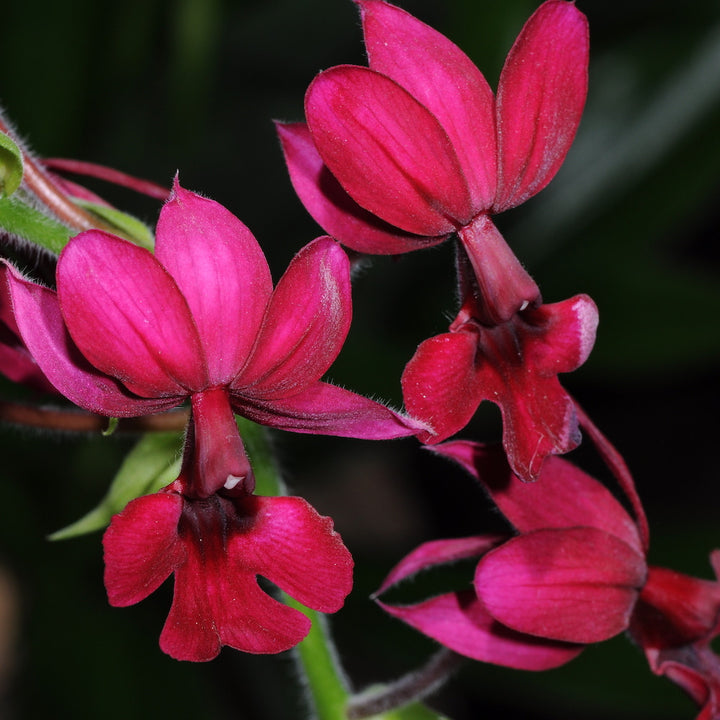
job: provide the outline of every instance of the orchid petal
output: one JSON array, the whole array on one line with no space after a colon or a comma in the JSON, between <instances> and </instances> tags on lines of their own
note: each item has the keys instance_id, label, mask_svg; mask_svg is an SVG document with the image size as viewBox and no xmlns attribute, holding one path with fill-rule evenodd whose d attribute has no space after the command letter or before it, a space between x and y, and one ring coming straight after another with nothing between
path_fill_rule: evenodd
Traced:
<instances>
[{"instance_id":1,"label":"orchid petal","mask_svg":"<svg viewBox=\"0 0 720 720\"><path fill-rule=\"evenodd\" d=\"M359 4L362 15L364 35L370 68L387 76L404 88L433 114L447 133L469 186L472 205L476 212L487 209L492 205L495 195L497 174L494 96L486 80L467 55L443 35L403 10L381 0L361 0Z\"/></svg>"},{"instance_id":2,"label":"orchid petal","mask_svg":"<svg viewBox=\"0 0 720 720\"><path fill-rule=\"evenodd\" d=\"M245 225L220 204L183 189L176 181L172 196L162 209L157 226L156 257L174 279L187 302L198 330L209 368L209 384L215 385L229 383L245 361L253 345L268 300L272 291L272 280L268 266L259 244Z\"/></svg>"},{"instance_id":3,"label":"orchid petal","mask_svg":"<svg viewBox=\"0 0 720 720\"><path fill-rule=\"evenodd\" d=\"M391 571L375 594L381 594L394 585L423 571L442 564L450 563L469 558L480 557L497 545L507 539L507 535L487 535L472 537L432 541L424 543L403 558Z\"/></svg>"},{"instance_id":4,"label":"orchid petal","mask_svg":"<svg viewBox=\"0 0 720 720\"><path fill-rule=\"evenodd\" d=\"M173 280L150 252L107 233L91 230L75 237L62 252L57 269L58 297L68 330L83 354L95 367L120 380L133 392L150 397L187 394L188 390L199 389L207 384L204 360L195 326L186 302Z\"/></svg>"},{"instance_id":5,"label":"orchid petal","mask_svg":"<svg viewBox=\"0 0 720 720\"><path fill-rule=\"evenodd\" d=\"M539 530L516 537L485 555L478 565L475 578L475 588L479 598L492 616L501 623L519 632L567 642L590 643L605 640L625 630L628 626L633 608L646 577L647 569L643 556L620 539L603 531L588 527Z\"/></svg>"},{"instance_id":6,"label":"orchid petal","mask_svg":"<svg viewBox=\"0 0 720 720\"><path fill-rule=\"evenodd\" d=\"M247 653L278 653L293 647L307 635L311 625L310 620L301 613L272 598L259 587L253 574L226 563L209 568L201 546L188 542L188 561L176 571L173 603L160 637L160 648L174 659L200 662L215 659L224 644Z\"/></svg>"},{"instance_id":7,"label":"orchid petal","mask_svg":"<svg viewBox=\"0 0 720 720\"><path fill-rule=\"evenodd\" d=\"M320 516L310 504L300 497L260 497L252 496L241 501L245 508L252 506L253 532L233 534L228 545L228 553L250 571L262 575L307 607L323 612L335 612L341 608L352 587L353 559L334 529L330 518Z\"/></svg>"},{"instance_id":8,"label":"orchid petal","mask_svg":"<svg viewBox=\"0 0 720 720\"><path fill-rule=\"evenodd\" d=\"M526 344L526 360L536 367L539 372L554 374L573 371L585 362L594 346L599 317L597 307L590 297L583 294L564 301L528 309L522 316L533 326L542 327L544 332L535 341Z\"/></svg>"},{"instance_id":9,"label":"orchid petal","mask_svg":"<svg viewBox=\"0 0 720 720\"><path fill-rule=\"evenodd\" d=\"M307 210L321 227L345 246L357 251L372 254L399 254L438 244L446 237L427 237L403 232L373 215L355 202L347 193L324 164L313 142L309 129L305 123L275 123L282 146L291 181L296 193Z\"/></svg>"},{"instance_id":10,"label":"orchid petal","mask_svg":"<svg viewBox=\"0 0 720 720\"><path fill-rule=\"evenodd\" d=\"M376 440L406 437L427 429L422 423L396 413L380 403L328 383L318 381L296 395L277 399L266 400L231 392L231 402L238 413L259 424L300 433L320 434Z\"/></svg>"},{"instance_id":11,"label":"orchid petal","mask_svg":"<svg viewBox=\"0 0 720 720\"><path fill-rule=\"evenodd\" d=\"M450 332L433 337L420 344L404 371L401 380L405 405L411 415L423 419L432 428L432 432L419 434L419 439L424 442L439 442L459 431L470 421L480 402L479 389L476 380L475 364L477 351L476 334L468 332Z\"/></svg>"},{"instance_id":12,"label":"orchid petal","mask_svg":"<svg viewBox=\"0 0 720 720\"><path fill-rule=\"evenodd\" d=\"M400 607L379 603L386 612L454 651L473 659L513 668L538 671L557 667L570 661L583 650L583 646L571 645L521 634L503 626L492 618L471 591L467 591L439 596L416 605Z\"/></svg>"},{"instance_id":13,"label":"orchid petal","mask_svg":"<svg viewBox=\"0 0 720 720\"><path fill-rule=\"evenodd\" d=\"M433 115L405 90L387 77L366 68L351 66L338 66L325 71L315 78L308 90L305 103L306 115L314 142L324 162L352 198L364 208L386 221L408 232L433 236L444 235L470 220L474 213L460 165L448 136Z\"/></svg>"},{"instance_id":14,"label":"orchid petal","mask_svg":"<svg viewBox=\"0 0 720 720\"><path fill-rule=\"evenodd\" d=\"M550 182L562 163L574 138L586 99L589 43L587 20L574 3L563 0L548 0L536 11L523 28L508 56L500 78L497 97L498 152L500 161L497 196L493 208L496 213L517 206L540 191Z\"/></svg>"},{"instance_id":15,"label":"orchid petal","mask_svg":"<svg viewBox=\"0 0 720 720\"><path fill-rule=\"evenodd\" d=\"M498 327L480 329L478 359L476 374L478 401L489 400L499 406L503 421L503 444L514 473L524 480L536 480L546 455L566 453L578 446L581 439L574 403L562 387L557 377L546 369L533 367L532 360L544 341L544 328L527 323L521 314L514 321Z\"/></svg>"},{"instance_id":16,"label":"orchid petal","mask_svg":"<svg viewBox=\"0 0 720 720\"><path fill-rule=\"evenodd\" d=\"M114 516L103 537L105 568L104 579L110 604L117 607L125 607L139 602L155 591L184 560L185 551L178 538L177 528L184 503L179 495L162 492L132 500L120 514Z\"/></svg>"},{"instance_id":17,"label":"orchid petal","mask_svg":"<svg viewBox=\"0 0 720 720\"><path fill-rule=\"evenodd\" d=\"M639 554L643 553L637 526L624 508L602 484L562 458L547 457L537 482L529 484L521 481L512 471L502 450L496 446L485 446L471 441L457 440L433 446L433 452L455 460L481 483L502 513L521 534L545 528L593 527L620 538Z\"/></svg>"},{"instance_id":18,"label":"orchid petal","mask_svg":"<svg viewBox=\"0 0 720 720\"><path fill-rule=\"evenodd\" d=\"M116 417L129 417L154 413L174 407L182 401L182 397L151 399L139 398L130 394L123 386L113 379L100 372L81 355L68 333L61 312L56 293L22 277L8 265L7 278L15 316L22 338L35 361L56 389L66 397L79 406L96 413Z\"/></svg>"},{"instance_id":19,"label":"orchid petal","mask_svg":"<svg viewBox=\"0 0 720 720\"><path fill-rule=\"evenodd\" d=\"M349 329L351 318L350 272L348 258L340 246L329 238L319 238L298 252L279 282L272 296L257 339L255 350L247 365L231 385L231 389L241 392L246 388L265 399L293 395L321 377L339 354Z\"/></svg>"}]
</instances>

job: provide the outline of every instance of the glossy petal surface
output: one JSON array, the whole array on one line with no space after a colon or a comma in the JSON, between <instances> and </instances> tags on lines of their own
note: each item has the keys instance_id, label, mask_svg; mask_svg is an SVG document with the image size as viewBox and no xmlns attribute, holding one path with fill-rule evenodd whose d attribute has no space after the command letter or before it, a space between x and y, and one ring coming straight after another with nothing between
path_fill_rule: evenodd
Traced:
<instances>
[{"instance_id":1,"label":"glossy petal surface","mask_svg":"<svg viewBox=\"0 0 720 720\"><path fill-rule=\"evenodd\" d=\"M120 514L115 515L103 538L105 569L104 579L110 605L123 607L134 604L144 599L156 590L185 559L185 550L177 535L177 528L183 505L182 498L174 494L160 493L132 500Z\"/></svg>"},{"instance_id":2,"label":"glossy petal surface","mask_svg":"<svg viewBox=\"0 0 720 720\"><path fill-rule=\"evenodd\" d=\"M402 607L380 604L385 611L456 652L474 659L517 669L534 670L544 670L562 665L576 657L582 650L582 646L543 640L516 632L496 622L470 590L438 596L416 605Z\"/></svg>"},{"instance_id":3,"label":"glossy petal surface","mask_svg":"<svg viewBox=\"0 0 720 720\"><path fill-rule=\"evenodd\" d=\"M304 248L296 255L274 291L257 339L256 351L231 387L241 393L246 387L254 395L267 399L284 397L295 394L320 378L339 354L350 326L351 318L351 303L349 261L341 247L329 238L320 238Z\"/></svg>"},{"instance_id":4,"label":"glossy petal surface","mask_svg":"<svg viewBox=\"0 0 720 720\"><path fill-rule=\"evenodd\" d=\"M497 212L519 205L545 187L559 169L575 136L586 98L589 43L587 20L573 3L562 0L550 0L542 5L527 22L509 54L502 72L497 92L497 114L499 165L498 191L493 210Z\"/></svg>"},{"instance_id":5,"label":"glossy petal surface","mask_svg":"<svg viewBox=\"0 0 720 720\"><path fill-rule=\"evenodd\" d=\"M8 267L8 285L12 298L14 315L26 346L41 369L56 389L79 406L96 413L117 417L128 417L153 413L173 407L181 402L182 398L168 398L146 399L132 395L119 382L96 369L78 350L67 331L56 293L24 278Z\"/></svg>"},{"instance_id":6,"label":"glossy petal surface","mask_svg":"<svg viewBox=\"0 0 720 720\"><path fill-rule=\"evenodd\" d=\"M135 393L149 397L186 394L188 390L202 388L207 382L205 363L196 328L186 301L174 281L151 253L117 237L97 231L88 231L74 238L61 254L57 271L58 296L68 330L84 356L98 369L118 379Z\"/></svg>"},{"instance_id":7,"label":"glossy petal surface","mask_svg":"<svg viewBox=\"0 0 720 720\"><path fill-rule=\"evenodd\" d=\"M220 204L183 189L176 183L172 196L161 211L156 233L156 257L175 280L190 309L199 334L208 364L209 385L229 383L245 361L252 347L272 289L272 280L263 252L254 237L245 225Z\"/></svg>"},{"instance_id":8,"label":"glossy petal surface","mask_svg":"<svg viewBox=\"0 0 720 720\"><path fill-rule=\"evenodd\" d=\"M627 629L633 607L646 578L645 558L617 537L593 528L577 528L538 530L516 537L484 556L478 565L475 578L475 588L479 598L492 616L504 625L521 632L562 641L581 643L599 642Z\"/></svg>"},{"instance_id":9,"label":"glossy petal surface","mask_svg":"<svg viewBox=\"0 0 720 720\"><path fill-rule=\"evenodd\" d=\"M433 114L449 137L469 187L472 208L477 212L489 208L494 200L497 176L494 101L493 94L485 79L473 62L453 43L443 35L403 10L380 0L362 0L359 4L362 16L364 36L370 68L386 75L404 88Z\"/></svg>"},{"instance_id":10,"label":"glossy petal surface","mask_svg":"<svg viewBox=\"0 0 720 720\"><path fill-rule=\"evenodd\" d=\"M247 397L238 393L232 395L231 400L237 412L260 424L301 433L323 434L368 439L391 439L415 434L425 429L423 424L396 413L380 403L333 385L317 381L296 395L266 401L262 398Z\"/></svg>"},{"instance_id":11,"label":"glossy petal surface","mask_svg":"<svg viewBox=\"0 0 720 720\"><path fill-rule=\"evenodd\" d=\"M549 528L593 527L621 539L641 555L643 551L636 524L625 509L604 486L571 463L559 457L547 457L537 482L530 484L521 481L512 471L503 452L495 446L486 446L470 441L456 440L433 446L432 450L458 462L485 487L499 509L520 533Z\"/></svg>"},{"instance_id":12,"label":"glossy petal surface","mask_svg":"<svg viewBox=\"0 0 720 720\"><path fill-rule=\"evenodd\" d=\"M357 204L343 188L324 163L313 143L309 129L305 123L275 123L282 146L291 181L298 196L310 214L324 230L344 245L359 252L374 254L398 254L437 244L445 240L445 235L433 238L403 232L380 219Z\"/></svg>"},{"instance_id":13,"label":"glossy petal surface","mask_svg":"<svg viewBox=\"0 0 720 720\"><path fill-rule=\"evenodd\" d=\"M423 442L439 442L463 428L473 416L480 401L475 369L475 360L477 352L477 341L472 333L446 333L423 341L406 367L401 380L405 405L411 414L426 421L433 431L418 435Z\"/></svg>"},{"instance_id":14,"label":"glossy petal surface","mask_svg":"<svg viewBox=\"0 0 720 720\"><path fill-rule=\"evenodd\" d=\"M408 232L433 236L450 233L456 225L469 221L473 214L468 190L457 157L447 134L432 114L405 90L386 76L365 68L353 66L337 66L318 75L308 89L305 106L307 121L320 156L338 181L358 204L387 222Z\"/></svg>"}]
</instances>

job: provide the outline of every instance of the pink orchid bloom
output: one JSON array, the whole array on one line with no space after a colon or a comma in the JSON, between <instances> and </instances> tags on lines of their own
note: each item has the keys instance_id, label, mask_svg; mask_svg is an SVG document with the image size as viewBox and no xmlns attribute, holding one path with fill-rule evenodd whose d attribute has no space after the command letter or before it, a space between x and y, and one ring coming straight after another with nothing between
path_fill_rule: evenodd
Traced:
<instances>
[{"instance_id":1,"label":"pink orchid bloom","mask_svg":"<svg viewBox=\"0 0 720 720\"><path fill-rule=\"evenodd\" d=\"M155 591L173 573L175 578L173 603L160 637L160 648L177 660L206 661L216 658L223 644L248 653L277 653L293 647L307 635L312 623L306 615L276 600L258 585L257 576L262 575L307 607L323 612L339 611L352 587L353 560L329 518L320 516L304 499L297 497L258 497L247 492L241 484L229 489L225 487L208 497L198 497L194 481L193 444L189 438L179 479L157 493L132 500L112 521L104 535L105 583L110 604L121 608L139 602Z\"/></svg>"},{"instance_id":2,"label":"pink orchid bloom","mask_svg":"<svg viewBox=\"0 0 720 720\"><path fill-rule=\"evenodd\" d=\"M348 260L341 248L329 238L319 238L298 253L273 292L269 268L258 243L246 227L222 206L176 186L172 197L164 206L159 217L155 255L108 233L89 230L75 237L61 253L57 271L57 293L25 279L9 266L8 281L15 319L27 348L55 387L77 405L102 415L125 417L152 414L191 400L201 495L209 495L227 482L250 481L250 471L233 415L233 411L261 424L292 431L380 439L408 436L420 426L378 403L319 380L339 353L351 323L351 304Z\"/></svg>"},{"instance_id":3,"label":"pink orchid bloom","mask_svg":"<svg viewBox=\"0 0 720 720\"><path fill-rule=\"evenodd\" d=\"M587 93L588 33L586 17L570 2L555 0L546 1L527 22L510 52L501 75L496 99L478 67L449 39L401 9L380 0L357 0L361 13L369 67L336 66L318 75L308 89L305 105L307 124L278 125L293 186L308 210L325 230L354 250L375 254L400 253L440 243L455 231L471 261L486 303L485 314L495 322L507 321L520 307L537 301L540 293L488 217L519 205L546 186L562 164L579 124Z\"/></svg>"},{"instance_id":4,"label":"pink orchid bloom","mask_svg":"<svg viewBox=\"0 0 720 720\"><path fill-rule=\"evenodd\" d=\"M547 458L537 483L527 484L514 475L501 451L468 441L453 441L434 447L434 451L457 462L477 479L515 530L515 535L495 535L425 543L400 562L390 573L379 593L424 569L465 558L478 558L472 590L446 594L412 606L381 605L391 614L452 649L471 658L522 669L547 669L571 660L587 644L602 641L629 629L633 638L644 648L653 670L681 684L705 709L698 720L716 719L720 686L720 662L708 645L720 631L720 583L696 579L669 570L648 565L644 515L636 521L603 485L560 457ZM720 550L711 556L717 572Z\"/></svg>"},{"instance_id":5,"label":"pink orchid bloom","mask_svg":"<svg viewBox=\"0 0 720 720\"><path fill-rule=\"evenodd\" d=\"M87 231L73 238L58 258L57 293L20 276L9 264L4 266L16 324L27 348L54 386L77 405L103 415L126 417L160 412L190 399L191 413L181 477L158 494L134 500L114 519L105 536L106 585L112 605L131 605L154 591L171 573L175 573L175 600L161 640L163 650L180 659L211 660L224 643L249 652L277 652L295 645L309 630L306 616L280 605L260 591L254 578L259 572L316 610L338 610L352 583L352 560L330 524L299 498L259 498L252 496L254 479L234 417L234 411L262 424L293 431L381 439L413 435L421 426L378 403L319 380L336 357L348 332L351 315L349 262L341 247L329 238L319 238L298 253L274 290L265 256L249 230L223 206L176 186L159 217L155 254L102 231Z\"/></svg>"},{"instance_id":6,"label":"pink orchid bloom","mask_svg":"<svg viewBox=\"0 0 720 720\"><path fill-rule=\"evenodd\" d=\"M503 423L503 444L514 473L526 481L537 479L546 455L567 453L580 443L580 434L574 402L560 384L557 374L575 370L585 362L594 344L598 318L597 307L587 295L579 295L560 303L532 305L522 309L506 322L490 326L481 323L475 281L471 272L463 272L464 260L459 258L459 267L465 298L462 308L447 332L423 341L405 368L402 378L403 395L408 412L428 423L432 431L419 434L425 443L440 442L461 430L469 422L482 401L491 401L500 407Z\"/></svg>"},{"instance_id":7,"label":"pink orchid bloom","mask_svg":"<svg viewBox=\"0 0 720 720\"><path fill-rule=\"evenodd\" d=\"M302 201L321 226L349 247L367 253L398 253L434 245L456 232L460 241L459 267L463 307L449 332L422 342L403 375L404 400L411 412L431 427L420 440L437 443L463 429L483 399L499 404L504 419L504 444L514 471L526 480L536 479L546 455L570 452L581 441L573 404L558 382L557 373L573 371L585 361L594 343L598 312L592 300L582 294L562 303L542 305L539 291L495 226L490 216L520 204L546 186L560 167L578 127L587 91L588 23L572 2L546 1L526 23L508 56L495 98L483 76L466 55L447 38L399 8L379 0L359 0L370 67L338 66L318 75L306 95L307 124L278 125L292 182Z\"/></svg>"}]
</instances>

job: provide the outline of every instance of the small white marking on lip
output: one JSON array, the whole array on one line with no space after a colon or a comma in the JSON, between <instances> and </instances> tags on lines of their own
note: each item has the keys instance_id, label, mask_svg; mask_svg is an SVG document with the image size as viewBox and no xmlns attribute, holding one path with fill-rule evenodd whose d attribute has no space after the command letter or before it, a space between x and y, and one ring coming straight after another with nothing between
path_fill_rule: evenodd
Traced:
<instances>
[{"instance_id":1,"label":"small white marking on lip","mask_svg":"<svg viewBox=\"0 0 720 720\"><path fill-rule=\"evenodd\" d=\"M228 475L224 485L225 489L231 490L241 481L244 479L244 476L235 476L230 474Z\"/></svg>"}]
</instances>

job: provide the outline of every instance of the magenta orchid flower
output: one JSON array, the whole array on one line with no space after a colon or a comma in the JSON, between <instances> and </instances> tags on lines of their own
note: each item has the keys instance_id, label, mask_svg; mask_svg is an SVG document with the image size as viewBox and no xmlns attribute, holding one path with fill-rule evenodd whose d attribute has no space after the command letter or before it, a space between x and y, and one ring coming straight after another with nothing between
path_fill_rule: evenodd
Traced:
<instances>
[{"instance_id":1,"label":"magenta orchid flower","mask_svg":"<svg viewBox=\"0 0 720 720\"><path fill-rule=\"evenodd\" d=\"M389 613L450 648L471 658L522 669L547 669L571 660L588 644L602 641L626 630L644 648L654 672L666 675L686 689L700 704L714 709L699 717L705 720L716 717L720 686L720 662L708 645L720 631L720 583L696 579L662 568L648 566L644 516L635 520L604 486L567 461L556 457L546 459L538 483L525 484L513 473L501 451L468 441L453 441L434 447L434 451L459 463L477 479L515 530L514 534L435 541L420 546L397 565L380 588L380 592L429 567L466 558L478 558L472 590L445 594L411 606L382 605ZM717 572L720 551L713 552L712 560Z\"/></svg>"},{"instance_id":2,"label":"magenta orchid flower","mask_svg":"<svg viewBox=\"0 0 720 720\"><path fill-rule=\"evenodd\" d=\"M8 277L15 318L28 350L56 388L80 407L108 416L127 417L155 413L191 400L199 477L209 494L225 484L249 479L250 471L233 416L233 411L261 424L292 431L380 439L408 436L419 425L378 403L319 380L339 353L350 325L351 305L348 261L342 249L330 238L319 238L299 252L273 292L269 268L257 241L240 221L220 205L176 186L172 199L163 206L158 224L155 254L102 231L87 231L74 238L60 255L57 272L57 293L23 278L11 268Z\"/></svg>"},{"instance_id":3,"label":"magenta orchid flower","mask_svg":"<svg viewBox=\"0 0 720 720\"><path fill-rule=\"evenodd\" d=\"M353 250L371 253L399 253L434 245L456 232L460 241L460 282L463 307L449 332L422 342L403 375L404 399L411 413L431 426L420 440L436 444L463 429L483 399L498 403L504 419L504 444L514 471L528 481L536 478L547 454L563 454L581 441L573 404L557 380L557 373L573 371L585 361L596 339L597 310L591 299L581 294L562 303L542 305L537 286L518 261L491 220L492 215L520 204L546 186L560 167L578 127L587 91L588 31L586 19L573 3L557 0L546 1L527 22L508 55L495 98L483 76L466 55L448 39L404 11L381 0L359 0L370 67L338 66L318 75L306 95L307 124L278 125L292 182L302 201L321 226Z\"/></svg>"},{"instance_id":4,"label":"magenta orchid flower","mask_svg":"<svg viewBox=\"0 0 720 720\"><path fill-rule=\"evenodd\" d=\"M546 186L561 166L579 125L587 91L588 22L572 3L561 0L546 1L527 22L510 52L501 75L496 99L478 67L449 39L401 9L380 0L359 0L369 67L338 66L321 73L308 88L305 105L307 124L278 125L293 186L307 208L325 230L352 249L373 254L401 253L442 242L456 231L471 261L487 304L486 315L497 322L509 319L524 304L537 302L539 292L488 217L521 204Z\"/></svg>"},{"instance_id":5,"label":"magenta orchid flower","mask_svg":"<svg viewBox=\"0 0 720 720\"><path fill-rule=\"evenodd\" d=\"M514 473L524 480L536 480L546 455L567 453L580 443L580 434L575 405L558 380L558 374L573 371L585 362L594 344L598 318L597 307L587 295L579 295L560 303L532 305L522 309L506 322L489 326L478 320L480 313L473 273L463 273L463 261L461 257L458 264L465 296L464 304L448 332L425 340L405 368L402 378L403 397L409 413L426 421L432 430L418 435L424 443L437 443L460 431L470 420L482 401L491 401L500 407L503 423L503 444Z\"/></svg>"},{"instance_id":6,"label":"magenta orchid flower","mask_svg":"<svg viewBox=\"0 0 720 720\"><path fill-rule=\"evenodd\" d=\"M178 659L211 660L224 643L249 652L279 652L297 643L309 630L306 616L277 603L259 589L254 576L262 574L316 610L336 611L351 587L352 560L330 524L299 498L254 498L254 480L233 413L285 430L378 439L413 435L421 426L378 403L319 380L339 352L349 328L351 312L349 261L340 246L329 238L319 238L298 253L274 290L265 257L251 232L223 206L176 186L159 217L155 254L102 231L88 231L73 238L58 258L57 293L20 276L11 266L5 265L15 321L26 347L53 385L77 405L103 415L125 417L160 412L190 399L191 415L181 476L161 493L134 500L112 523L105 536L106 585L112 605L129 605L151 594L171 573L175 573L175 600L161 640L163 649Z\"/></svg>"},{"instance_id":7,"label":"magenta orchid flower","mask_svg":"<svg viewBox=\"0 0 720 720\"><path fill-rule=\"evenodd\" d=\"M262 575L307 607L323 612L339 611L352 587L353 560L329 518L321 517L304 499L297 497L260 497L249 493L241 483L231 488L223 486L210 496L198 495L193 458L194 447L189 437L180 478L157 493L132 500L119 515L114 516L104 536L105 582L110 604L119 608L135 604L154 592L173 573L175 580L172 606L160 636L160 648L177 660L208 661L216 657L224 645L249 653L277 653L293 647L307 635L312 623L304 614L276 600L258 585L257 576ZM189 436L195 431L191 423Z\"/></svg>"}]
</instances>

